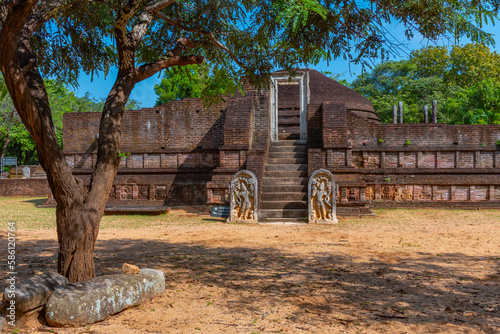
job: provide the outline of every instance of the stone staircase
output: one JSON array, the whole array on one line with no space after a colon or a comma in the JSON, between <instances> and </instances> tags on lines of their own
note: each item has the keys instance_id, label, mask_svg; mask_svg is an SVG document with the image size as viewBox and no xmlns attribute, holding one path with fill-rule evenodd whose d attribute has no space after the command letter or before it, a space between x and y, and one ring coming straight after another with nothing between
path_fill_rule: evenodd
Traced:
<instances>
[{"instance_id":1,"label":"stone staircase","mask_svg":"<svg viewBox=\"0 0 500 334\"><path fill-rule=\"evenodd\" d=\"M268 162L265 168L263 181L259 214L259 220L267 222L303 222L308 213L307 198L308 177L307 176L307 145L303 142L291 140L282 140L271 144L268 155Z\"/></svg>"},{"instance_id":2,"label":"stone staircase","mask_svg":"<svg viewBox=\"0 0 500 334\"><path fill-rule=\"evenodd\" d=\"M283 106L278 109L278 140L296 140L300 139L300 108L297 106Z\"/></svg>"}]
</instances>

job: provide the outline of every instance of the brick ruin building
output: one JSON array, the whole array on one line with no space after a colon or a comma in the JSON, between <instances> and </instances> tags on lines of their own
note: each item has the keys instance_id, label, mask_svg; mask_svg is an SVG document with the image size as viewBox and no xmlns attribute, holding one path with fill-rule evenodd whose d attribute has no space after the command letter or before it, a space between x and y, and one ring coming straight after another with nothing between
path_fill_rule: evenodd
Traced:
<instances>
[{"instance_id":1,"label":"brick ruin building","mask_svg":"<svg viewBox=\"0 0 500 334\"><path fill-rule=\"evenodd\" d=\"M322 168L332 172L338 186L337 199L338 215L363 214L368 206L420 205L425 206L500 206L500 125L381 124L371 103L359 94L314 70L301 70L290 80L286 72L275 72L270 90L261 92L247 88L244 94L238 94L206 109L201 100L189 98L156 107L124 112L121 150L129 155L121 161L108 204L125 206L140 205L228 205L228 185L236 172L245 169L255 174L259 187L259 220L307 217L307 178L315 171ZM75 175L88 182L96 159L96 142L100 113L70 113L64 115L64 154Z\"/></svg>"}]
</instances>

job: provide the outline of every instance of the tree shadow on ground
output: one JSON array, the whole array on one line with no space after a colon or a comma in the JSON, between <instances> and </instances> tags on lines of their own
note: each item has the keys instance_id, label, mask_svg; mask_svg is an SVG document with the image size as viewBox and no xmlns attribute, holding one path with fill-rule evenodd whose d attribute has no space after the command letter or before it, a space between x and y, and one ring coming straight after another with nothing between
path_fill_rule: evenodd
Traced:
<instances>
[{"instance_id":1,"label":"tree shadow on ground","mask_svg":"<svg viewBox=\"0 0 500 334\"><path fill-rule=\"evenodd\" d=\"M126 239L98 240L96 248L96 267L98 275L121 273L121 265L125 262L137 265L142 268L147 267L163 270L166 274L167 289L186 283L203 286L215 286L225 289L228 295L235 296L231 302L221 306L232 312L254 312L251 300L265 299L278 303L290 303L296 307L289 319L298 323L306 322L313 325L336 322L344 323L365 321L376 322L393 321L417 325L428 323L453 323L491 333L500 327L500 255L474 257L458 253L436 255L417 252L417 256L393 253L384 257L374 257L368 260L319 251L304 253L293 253L271 248L215 247L191 243L172 243L160 240ZM24 241L20 251L23 263L19 268L20 275L32 274L33 268L56 269L57 242L44 240ZM342 247L346 243L338 242L327 246Z\"/></svg>"},{"instance_id":2,"label":"tree shadow on ground","mask_svg":"<svg viewBox=\"0 0 500 334\"><path fill-rule=\"evenodd\" d=\"M23 201L23 202L27 203L31 203L34 204L35 207L43 203L47 200L46 196L45 198L41 198L31 199Z\"/></svg>"}]
</instances>

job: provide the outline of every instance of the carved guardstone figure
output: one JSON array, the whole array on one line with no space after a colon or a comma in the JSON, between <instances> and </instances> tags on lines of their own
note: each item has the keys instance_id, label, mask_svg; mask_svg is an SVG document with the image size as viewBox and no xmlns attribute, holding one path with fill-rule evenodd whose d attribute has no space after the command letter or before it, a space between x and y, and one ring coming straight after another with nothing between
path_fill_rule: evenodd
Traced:
<instances>
[{"instance_id":1,"label":"carved guardstone figure","mask_svg":"<svg viewBox=\"0 0 500 334\"><path fill-rule=\"evenodd\" d=\"M23 179L30 178L30 167L26 166L22 169L22 177Z\"/></svg>"},{"instance_id":2,"label":"carved guardstone figure","mask_svg":"<svg viewBox=\"0 0 500 334\"><path fill-rule=\"evenodd\" d=\"M333 176L333 174L326 170L322 169L313 172L309 180L308 193L309 223L338 223L336 216L336 188Z\"/></svg>"},{"instance_id":3,"label":"carved guardstone figure","mask_svg":"<svg viewBox=\"0 0 500 334\"><path fill-rule=\"evenodd\" d=\"M233 177L230 186L230 211L229 222L258 222L257 211L258 186L256 177L251 171L243 170L236 173Z\"/></svg>"}]
</instances>

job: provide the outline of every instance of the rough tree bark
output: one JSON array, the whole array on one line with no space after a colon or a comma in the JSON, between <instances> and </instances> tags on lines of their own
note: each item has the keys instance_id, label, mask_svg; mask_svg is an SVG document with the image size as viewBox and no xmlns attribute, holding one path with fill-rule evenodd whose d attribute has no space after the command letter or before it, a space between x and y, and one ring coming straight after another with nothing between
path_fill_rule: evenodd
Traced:
<instances>
[{"instance_id":1,"label":"rough tree bark","mask_svg":"<svg viewBox=\"0 0 500 334\"><path fill-rule=\"evenodd\" d=\"M169 53L170 57L135 68L135 53L156 13L176 1L168 0L152 0L138 13L144 1L132 0L116 15L115 30L119 62L119 66L117 78L106 100L100 122L98 144L97 160L89 185L84 185L81 180L73 176L61 150L58 145L47 94L42 77L36 65L36 57L29 44L32 34L55 13L54 8L61 5L64 1L53 1L48 4L37 0L16 0L0 4L0 67L15 107L36 145L40 164L47 173L48 182L57 204L56 210L57 230L59 244L58 261L58 271L72 282L84 280L95 276L94 248L108 195L118 168L122 118L126 103L135 84L170 66L194 64L203 62L203 56L179 56L182 51L195 45L182 37ZM134 16L138 16L128 33L127 25Z\"/></svg>"}]
</instances>

